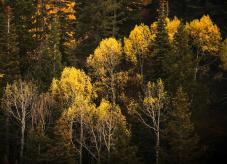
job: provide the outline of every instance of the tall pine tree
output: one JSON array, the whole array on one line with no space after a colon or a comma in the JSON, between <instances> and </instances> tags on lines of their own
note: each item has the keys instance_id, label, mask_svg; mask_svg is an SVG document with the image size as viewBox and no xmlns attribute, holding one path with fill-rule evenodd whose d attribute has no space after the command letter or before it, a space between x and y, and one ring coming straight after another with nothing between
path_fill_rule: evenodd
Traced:
<instances>
[{"instance_id":1,"label":"tall pine tree","mask_svg":"<svg viewBox=\"0 0 227 164\"><path fill-rule=\"evenodd\" d=\"M3 6L1 6L3 10L2 11L0 17L0 72L5 75L4 76L0 83L4 83L3 85L7 83L11 83L12 81L17 79L20 78L20 61L18 44L17 39L18 38L15 29L15 25L13 22L14 17L13 16L11 7L7 5Z\"/></svg>"},{"instance_id":2,"label":"tall pine tree","mask_svg":"<svg viewBox=\"0 0 227 164\"><path fill-rule=\"evenodd\" d=\"M92 0L94 1L86 0L79 0L77 4L76 14L77 18L76 25L76 30L77 46L75 54L76 54L77 62L78 65L81 66L85 63L87 56L92 53L93 49L95 49L100 41L105 38L113 36L114 37L119 37L119 28L122 23L125 19L125 15L124 10L125 12L126 5L125 5L127 0Z\"/></svg>"},{"instance_id":3,"label":"tall pine tree","mask_svg":"<svg viewBox=\"0 0 227 164\"><path fill-rule=\"evenodd\" d=\"M157 32L154 43L153 48L154 49L152 53L153 53L155 62L154 63L155 77L158 78L166 79L166 63L168 59L169 53L171 47L169 42L168 35L166 28L166 19L168 14L167 13L167 1L165 0L160 0L160 6L158 11L159 13L157 24Z\"/></svg>"},{"instance_id":4,"label":"tall pine tree","mask_svg":"<svg viewBox=\"0 0 227 164\"><path fill-rule=\"evenodd\" d=\"M34 15L36 10L35 9L36 4L35 1L37 0L22 0L18 1L12 0L8 0L4 2L7 2L12 7L13 13L12 13L14 18L15 18L13 22L14 22L16 29L16 33L18 37L19 57L20 56L22 62L21 63L21 73L23 77L26 77L29 70L29 65L32 63L29 63L29 55L28 55L33 49L37 47L37 43L35 41L33 37L33 33L31 32L34 27L33 28L33 23L32 18Z\"/></svg>"},{"instance_id":5,"label":"tall pine tree","mask_svg":"<svg viewBox=\"0 0 227 164\"><path fill-rule=\"evenodd\" d=\"M0 4L0 71L3 75L1 76L0 85L0 97L2 97L3 92L3 88L5 87L7 83L11 83L15 80L21 78L20 61L18 42L18 37L16 33L16 29L14 23L15 19L13 15L13 10L11 6L6 2L2 1ZM1 111L0 114L0 124L2 125L0 129L0 136L1 140L0 145L0 150L1 154L0 159L0 163L3 163L3 161L7 163L9 160L13 159L12 152L15 149L10 146L14 144L15 139L11 130L10 130L13 126L12 122L10 122L10 118L9 115ZM0 108L2 109L2 105Z\"/></svg>"},{"instance_id":6,"label":"tall pine tree","mask_svg":"<svg viewBox=\"0 0 227 164\"><path fill-rule=\"evenodd\" d=\"M31 66L31 70L30 75L34 80L36 80L41 88L46 89L48 88L51 82L54 77L57 78L60 74L62 70L63 66L62 63L62 55L60 51L60 26L58 17L52 17L49 25L49 29L45 32L45 37L41 42L39 47L33 51L32 57L33 63Z\"/></svg>"},{"instance_id":7,"label":"tall pine tree","mask_svg":"<svg viewBox=\"0 0 227 164\"><path fill-rule=\"evenodd\" d=\"M191 95L190 91L192 90L193 85L194 81L193 80L194 72L195 62L193 58L193 53L190 47L189 43L189 39L188 35L185 30L185 27L182 23L178 28L178 29L175 35L174 34L174 39L172 43L172 46L170 54L166 64L167 72L167 83L169 91L174 94L179 86L181 86Z\"/></svg>"},{"instance_id":8,"label":"tall pine tree","mask_svg":"<svg viewBox=\"0 0 227 164\"><path fill-rule=\"evenodd\" d=\"M168 153L171 163L182 164L187 164L194 163L198 160L197 159L199 152L199 144L198 146L199 140L198 135L196 134L194 126L191 120L191 113L190 109L191 107L188 96L183 90L180 86L177 91L175 97L172 102L173 106L172 110L170 112L170 116L169 121L167 127L167 135L168 139L169 147L170 148Z\"/></svg>"}]
</instances>

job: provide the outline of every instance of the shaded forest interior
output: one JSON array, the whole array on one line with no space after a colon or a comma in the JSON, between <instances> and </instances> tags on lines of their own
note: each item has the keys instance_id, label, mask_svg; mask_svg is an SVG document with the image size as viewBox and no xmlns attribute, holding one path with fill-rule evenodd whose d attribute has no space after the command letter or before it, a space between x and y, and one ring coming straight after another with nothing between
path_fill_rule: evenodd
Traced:
<instances>
[{"instance_id":1,"label":"shaded forest interior","mask_svg":"<svg viewBox=\"0 0 227 164\"><path fill-rule=\"evenodd\" d=\"M185 164L227 163L227 28L227 1L223 0L57 0L0 0L0 163L7 164L69 164Z\"/></svg>"}]
</instances>

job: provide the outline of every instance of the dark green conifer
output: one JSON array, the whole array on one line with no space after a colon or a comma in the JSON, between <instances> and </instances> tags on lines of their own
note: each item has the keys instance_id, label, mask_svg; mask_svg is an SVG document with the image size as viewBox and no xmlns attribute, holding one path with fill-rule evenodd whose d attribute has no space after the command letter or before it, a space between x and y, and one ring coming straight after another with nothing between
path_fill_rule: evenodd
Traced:
<instances>
[{"instance_id":1,"label":"dark green conifer","mask_svg":"<svg viewBox=\"0 0 227 164\"><path fill-rule=\"evenodd\" d=\"M40 87L44 89L48 88L53 78L57 78L60 74L62 70L63 67L62 62L62 57L61 53L59 49L60 41L60 26L59 21L57 17L53 18L52 18L49 29L46 33L45 39L41 42L39 47L33 52L34 54L33 63L31 67L31 74L32 78L38 82Z\"/></svg>"},{"instance_id":2,"label":"dark green conifer","mask_svg":"<svg viewBox=\"0 0 227 164\"><path fill-rule=\"evenodd\" d=\"M171 163L182 164L186 164L195 163L197 156L199 153L199 146L198 148L199 138L197 134L196 134L194 126L191 120L191 107L188 96L182 89L181 87L177 90L175 98L173 98L172 102L173 106L172 110L170 112L170 116L169 121L167 127L167 134L169 146L170 147L168 155L169 155L169 159L171 159Z\"/></svg>"},{"instance_id":3,"label":"dark green conifer","mask_svg":"<svg viewBox=\"0 0 227 164\"><path fill-rule=\"evenodd\" d=\"M193 76L194 72L195 62L193 59L193 53L189 45L189 40L188 35L185 30L185 27L182 23L178 28L178 30L175 35L174 38L172 45L173 45L169 56L168 60L166 60L167 76L167 83L170 93L175 93L178 87L181 86L189 93L191 90L194 82L193 81Z\"/></svg>"},{"instance_id":4,"label":"dark green conifer","mask_svg":"<svg viewBox=\"0 0 227 164\"><path fill-rule=\"evenodd\" d=\"M13 19L12 8L9 6L2 6L2 11L0 17L0 72L4 75L2 80L1 78L1 82L3 86L7 83L11 83L12 81L17 79L20 78L20 61L18 44L17 39L18 38L16 32L15 26L13 22L14 17Z\"/></svg>"},{"instance_id":5,"label":"dark green conifer","mask_svg":"<svg viewBox=\"0 0 227 164\"><path fill-rule=\"evenodd\" d=\"M168 34L166 28L165 29L166 25L167 11L166 5L167 1L165 0L160 0L160 6L158 11L159 13L157 25L157 32L155 40L153 47L154 51L152 52L154 56L155 62L154 61L155 67L155 73L157 77L155 78L160 78L165 79L166 77L166 63L169 57L169 53L171 48L168 37Z\"/></svg>"},{"instance_id":6,"label":"dark green conifer","mask_svg":"<svg viewBox=\"0 0 227 164\"><path fill-rule=\"evenodd\" d=\"M119 37L120 35L119 28L121 24L125 21L125 14L126 4L127 0L92 0L94 1L86 0L79 0L77 4L77 8L76 13L77 17L76 26L76 36L78 43L75 54L77 59L77 64L80 66L85 64L86 58L97 46L100 41L105 38L113 36L114 37Z\"/></svg>"}]
</instances>

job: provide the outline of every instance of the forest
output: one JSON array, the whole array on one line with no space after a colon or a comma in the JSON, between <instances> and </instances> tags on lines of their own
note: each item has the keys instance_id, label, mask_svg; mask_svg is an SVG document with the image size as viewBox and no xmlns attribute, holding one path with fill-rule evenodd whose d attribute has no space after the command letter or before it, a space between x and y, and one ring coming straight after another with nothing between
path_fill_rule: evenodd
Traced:
<instances>
[{"instance_id":1,"label":"forest","mask_svg":"<svg viewBox=\"0 0 227 164\"><path fill-rule=\"evenodd\" d=\"M227 1L223 0L0 0L0 164L190 164L227 163L227 37Z\"/></svg>"}]
</instances>

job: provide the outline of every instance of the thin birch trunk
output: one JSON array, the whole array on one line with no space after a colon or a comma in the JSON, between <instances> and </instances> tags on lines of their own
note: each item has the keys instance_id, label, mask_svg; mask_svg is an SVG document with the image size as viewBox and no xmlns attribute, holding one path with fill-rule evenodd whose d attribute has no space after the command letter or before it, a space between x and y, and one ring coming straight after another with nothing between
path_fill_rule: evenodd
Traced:
<instances>
[{"instance_id":1,"label":"thin birch trunk","mask_svg":"<svg viewBox=\"0 0 227 164\"><path fill-rule=\"evenodd\" d=\"M160 145L160 137L159 130L157 130L156 135L156 164L159 164L159 159Z\"/></svg>"},{"instance_id":2,"label":"thin birch trunk","mask_svg":"<svg viewBox=\"0 0 227 164\"><path fill-rule=\"evenodd\" d=\"M22 116L21 125L22 123L21 128L21 143L20 158L22 163L23 163L23 159L24 147L25 129L26 124L25 121L25 113L26 115L25 111L23 111Z\"/></svg>"},{"instance_id":3,"label":"thin birch trunk","mask_svg":"<svg viewBox=\"0 0 227 164\"><path fill-rule=\"evenodd\" d=\"M196 64L194 74L194 81L198 80L197 79L198 70L199 64L199 50L197 50L196 55Z\"/></svg>"},{"instance_id":4,"label":"thin birch trunk","mask_svg":"<svg viewBox=\"0 0 227 164\"><path fill-rule=\"evenodd\" d=\"M114 74L112 70L111 75L111 85L112 99L113 107L115 107L116 103L116 96L115 90L115 86L114 82L115 84Z\"/></svg>"},{"instance_id":5,"label":"thin birch trunk","mask_svg":"<svg viewBox=\"0 0 227 164\"><path fill-rule=\"evenodd\" d=\"M80 162L78 163L82 164L83 160L83 151L82 153L83 149L83 124L82 115L82 111L79 112L81 112L80 115Z\"/></svg>"}]
</instances>

